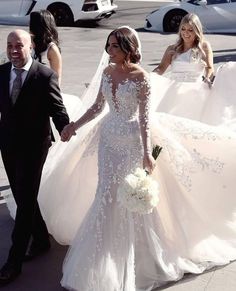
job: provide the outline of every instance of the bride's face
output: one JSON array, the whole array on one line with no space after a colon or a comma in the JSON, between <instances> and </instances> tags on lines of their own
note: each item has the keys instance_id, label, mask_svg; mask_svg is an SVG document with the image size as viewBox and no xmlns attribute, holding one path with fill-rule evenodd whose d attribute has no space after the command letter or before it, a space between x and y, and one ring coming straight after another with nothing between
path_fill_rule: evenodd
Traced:
<instances>
[{"instance_id":1,"label":"bride's face","mask_svg":"<svg viewBox=\"0 0 236 291\"><path fill-rule=\"evenodd\" d=\"M107 51L110 57L110 60L112 63L123 64L126 58L126 54L122 51L119 45L115 36L113 35L112 34L109 38L108 42Z\"/></svg>"},{"instance_id":2,"label":"bride's face","mask_svg":"<svg viewBox=\"0 0 236 291\"><path fill-rule=\"evenodd\" d=\"M196 33L194 31L193 27L189 24L183 24L180 31L181 36L184 42L189 44L193 43L196 37Z\"/></svg>"}]
</instances>

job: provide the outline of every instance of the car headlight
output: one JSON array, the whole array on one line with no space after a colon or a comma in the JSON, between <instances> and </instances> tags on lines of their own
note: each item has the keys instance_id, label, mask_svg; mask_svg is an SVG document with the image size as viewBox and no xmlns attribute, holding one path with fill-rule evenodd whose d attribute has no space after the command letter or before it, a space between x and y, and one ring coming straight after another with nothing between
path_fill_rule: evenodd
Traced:
<instances>
[{"instance_id":1,"label":"car headlight","mask_svg":"<svg viewBox=\"0 0 236 291\"><path fill-rule=\"evenodd\" d=\"M151 28L152 26L150 22L146 19L146 26L147 28Z\"/></svg>"}]
</instances>

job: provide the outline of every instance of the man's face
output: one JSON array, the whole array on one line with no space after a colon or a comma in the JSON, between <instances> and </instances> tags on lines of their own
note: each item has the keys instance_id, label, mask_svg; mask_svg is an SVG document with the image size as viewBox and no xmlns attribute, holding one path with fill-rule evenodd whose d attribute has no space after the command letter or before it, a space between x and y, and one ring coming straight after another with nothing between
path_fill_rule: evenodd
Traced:
<instances>
[{"instance_id":1,"label":"man's face","mask_svg":"<svg viewBox=\"0 0 236 291\"><path fill-rule=\"evenodd\" d=\"M14 33L10 33L7 39L7 54L9 59L16 68L22 68L27 62L30 57L31 51L31 46L30 35L29 37L26 33L16 32L12 32Z\"/></svg>"}]
</instances>

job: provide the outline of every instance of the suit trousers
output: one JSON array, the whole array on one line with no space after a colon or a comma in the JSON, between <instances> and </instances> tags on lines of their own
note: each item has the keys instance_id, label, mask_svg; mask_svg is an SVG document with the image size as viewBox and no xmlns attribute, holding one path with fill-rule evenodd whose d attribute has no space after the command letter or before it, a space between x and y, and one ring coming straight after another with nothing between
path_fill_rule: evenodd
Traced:
<instances>
[{"instance_id":1,"label":"suit trousers","mask_svg":"<svg viewBox=\"0 0 236 291\"><path fill-rule=\"evenodd\" d=\"M31 237L33 238L33 242L41 246L47 245L49 242L49 234L45 223L42 217L37 199L43 167L48 153L48 144L46 145L37 145L33 147L31 146L3 149L1 151L4 165L17 207L15 222L12 234L12 245L9 252L8 261L21 266Z\"/></svg>"}]
</instances>

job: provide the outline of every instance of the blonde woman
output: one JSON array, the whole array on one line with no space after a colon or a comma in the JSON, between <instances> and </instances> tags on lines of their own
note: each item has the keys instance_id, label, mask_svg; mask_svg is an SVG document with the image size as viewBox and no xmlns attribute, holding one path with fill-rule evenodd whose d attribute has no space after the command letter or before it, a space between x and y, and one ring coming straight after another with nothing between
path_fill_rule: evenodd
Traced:
<instances>
[{"instance_id":1,"label":"blonde woman","mask_svg":"<svg viewBox=\"0 0 236 291\"><path fill-rule=\"evenodd\" d=\"M180 60L184 60L190 63L200 64L198 71L199 75L198 77L203 77L203 80L211 87L214 70L213 63L213 54L210 43L204 39L202 25L197 15L193 14L187 14L182 20L179 29L178 33L179 37L176 43L169 46L166 50L164 54L160 64L153 70L161 75L163 74L172 63ZM189 80L193 80L191 75L189 74ZM186 77L184 81L188 81ZM197 74L194 75L197 77Z\"/></svg>"},{"instance_id":2,"label":"blonde woman","mask_svg":"<svg viewBox=\"0 0 236 291\"><path fill-rule=\"evenodd\" d=\"M227 62L217 68L214 74L213 55L210 43L204 38L202 25L197 15L193 14L187 14L182 20L179 29L177 42L168 46L158 66L153 70L152 77L154 101L156 111L169 113L190 119L200 121L209 125L224 126L236 132L236 111L235 92L236 88L234 78L236 71L236 62Z\"/></svg>"}]
</instances>

